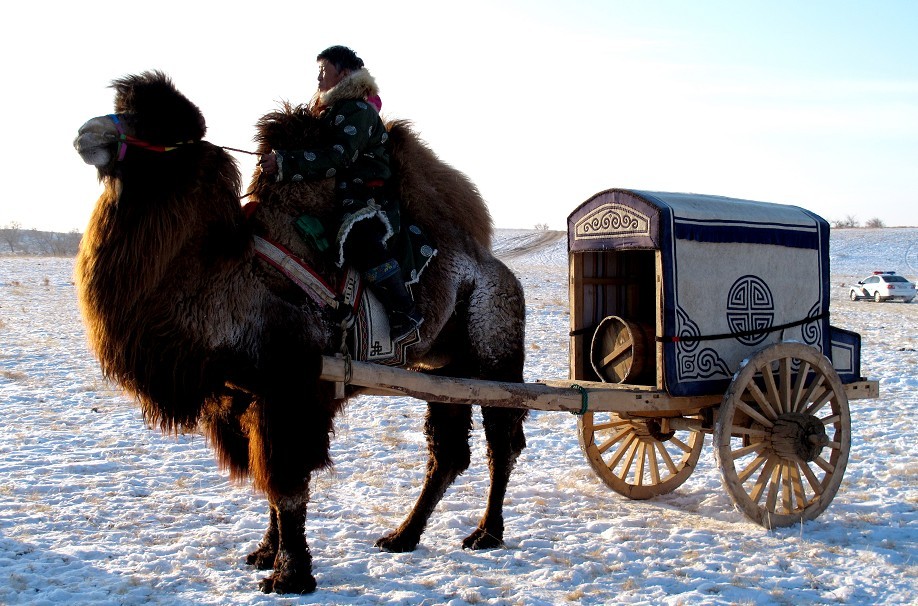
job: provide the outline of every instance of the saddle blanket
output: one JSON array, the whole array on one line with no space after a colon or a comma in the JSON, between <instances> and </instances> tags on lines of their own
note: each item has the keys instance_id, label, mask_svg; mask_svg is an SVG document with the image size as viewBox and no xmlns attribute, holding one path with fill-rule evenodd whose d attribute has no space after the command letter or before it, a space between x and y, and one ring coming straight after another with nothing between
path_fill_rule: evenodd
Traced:
<instances>
[{"instance_id":1,"label":"saddle blanket","mask_svg":"<svg viewBox=\"0 0 918 606\"><path fill-rule=\"evenodd\" d=\"M355 360L371 362L394 366L405 365L408 349L419 341L419 330L412 331L397 341L393 341L390 336L390 327L387 310L370 289L357 288L362 295L353 307L355 320L350 331L352 356ZM361 277L352 270L349 274L349 282L352 276L359 282Z\"/></svg>"}]
</instances>

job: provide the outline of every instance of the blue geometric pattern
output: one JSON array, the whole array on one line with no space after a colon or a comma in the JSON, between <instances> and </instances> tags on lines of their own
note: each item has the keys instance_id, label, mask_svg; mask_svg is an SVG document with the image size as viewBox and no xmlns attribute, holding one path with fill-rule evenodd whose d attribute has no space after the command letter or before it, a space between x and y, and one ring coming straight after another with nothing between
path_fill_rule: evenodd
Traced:
<instances>
[{"instance_id":1,"label":"blue geometric pattern","mask_svg":"<svg viewBox=\"0 0 918 606\"><path fill-rule=\"evenodd\" d=\"M757 345L766 339L768 335L767 330L773 325L775 314L774 302L771 291L765 281L755 275L746 275L736 280L729 290L727 305L727 319L731 332L737 333L762 329L766 331L762 333L735 337L743 345Z\"/></svg>"},{"instance_id":2,"label":"blue geometric pattern","mask_svg":"<svg viewBox=\"0 0 918 606\"><path fill-rule=\"evenodd\" d=\"M815 321L804 325L801 330L803 340L806 344L818 347L823 341L822 334L822 322ZM808 319L820 315L821 307L818 302L812 306L807 315Z\"/></svg>"},{"instance_id":3,"label":"blue geometric pattern","mask_svg":"<svg viewBox=\"0 0 918 606\"><path fill-rule=\"evenodd\" d=\"M730 368L714 349L708 348L700 348L700 341L680 341L676 343L679 351L678 360L678 375L680 380L699 380L728 377L732 374ZM679 337L701 337L699 328L682 309L677 309L678 333Z\"/></svg>"}]
</instances>

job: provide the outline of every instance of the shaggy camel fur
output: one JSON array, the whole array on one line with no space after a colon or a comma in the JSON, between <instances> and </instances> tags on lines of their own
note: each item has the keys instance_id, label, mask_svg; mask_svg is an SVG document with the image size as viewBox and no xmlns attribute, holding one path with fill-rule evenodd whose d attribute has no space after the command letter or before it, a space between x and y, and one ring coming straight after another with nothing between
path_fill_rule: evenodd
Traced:
<instances>
[{"instance_id":1,"label":"shaggy camel fur","mask_svg":"<svg viewBox=\"0 0 918 606\"><path fill-rule=\"evenodd\" d=\"M137 397L146 420L170 431L202 429L233 478L249 478L269 499L270 525L248 563L274 572L261 583L265 592L300 593L316 589L311 557L304 533L310 474L328 465L333 419L345 401L335 399L332 385L319 381L320 355L335 353L341 336L331 316L255 255L252 234L266 235L290 248L333 280L330 263L302 243L289 225L303 211L321 215L334 200L330 181L279 185L255 178L252 184L259 203L251 219L245 218L239 203L241 179L233 159L222 149L202 140L206 126L200 111L159 71L116 79L115 114L91 119L80 130L75 146L85 161L96 167L104 187L81 245L76 270L80 301L90 340L104 373ZM420 308L425 316L420 342L412 349L409 366L421 372L522 382L524 301L519 281L490 252L491 219L476 189L464 175L440 162L402 123L392 125L393 151L406 213L426 230L440 251L416 287ZM402 524L376 543L386 551L414 550L434 508L454 479L470 464L471 407L430 402L425 427L429 449L426 479L418 500ZM522 410L487 408L482 409L492 484L484 515L462 546L477 549L500 546L504 529L502 504L511 470L524 445ZM306 147L315 133L314 121L303 108L285 107L259 122L261 148Z\"/></svg>"}]
</instances>

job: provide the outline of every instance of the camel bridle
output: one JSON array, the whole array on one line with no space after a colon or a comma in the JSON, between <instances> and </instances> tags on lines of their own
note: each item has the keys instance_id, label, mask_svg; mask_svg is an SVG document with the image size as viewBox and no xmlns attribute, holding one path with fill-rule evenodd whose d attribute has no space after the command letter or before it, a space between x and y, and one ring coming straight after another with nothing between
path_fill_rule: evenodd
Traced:
<instances>
[{"instance_id":1,"label":"camel bridle","mask_svg":"<svg viewBox=\"0 0 918 606\"><path fill-rule=\"evenodd\" d=\"M118 138L117 161L121 161L124 159L128 146L134 146L151 151L160 152L167 152L176 150L185 145L196 143L202 141L198 138L166 145L154 144L130 135L126 133L118 114L109 114L107 117L111 119L118 133ZM258 156L260 153L226 146L217 146L224 150Z\"/></svg>"},{"instance_id":2,"label":"camel bridle","mask_svg":"<svg viewBox=\"0 0 918 606\"><path fill-rule=\"evenodd\" d=\"M151 151L160 152L168 152L178 149L182 146L199 142L200 140L195 139L164 145L154 144L128 134L125 131L121 120L117 114L109 114L108 116L112 121L118 133L118 147L116 157L117 161L122 161L126 155L127 147L132 146L137 147Z\"/></svg>"}]
</instances>

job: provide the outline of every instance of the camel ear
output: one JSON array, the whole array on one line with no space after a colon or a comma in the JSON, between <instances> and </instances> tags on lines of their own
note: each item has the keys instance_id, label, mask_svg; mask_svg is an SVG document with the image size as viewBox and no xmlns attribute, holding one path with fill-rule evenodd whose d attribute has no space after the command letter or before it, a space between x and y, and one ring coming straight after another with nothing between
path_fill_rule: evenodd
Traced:
<instances>
[{"instance_id":1,"label":"camel ear","mask_svg":"<svg viewBox=\"0 0 918 606\"><path fill-rule=\"evenodd\" d=\"M113 82L112 87L116 90L115 107L116 113L133 115L137 121L133 124L135 135L154 143L171 143L176 141L199 140L203 138L206 132L206 122L199 108L180 92L176 88L169 77L161 71L149 71L138 75L130 75Z\"/></svg>"}]
</instances>

